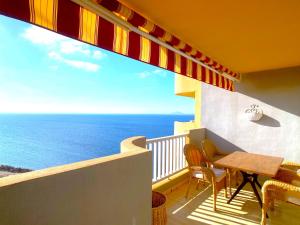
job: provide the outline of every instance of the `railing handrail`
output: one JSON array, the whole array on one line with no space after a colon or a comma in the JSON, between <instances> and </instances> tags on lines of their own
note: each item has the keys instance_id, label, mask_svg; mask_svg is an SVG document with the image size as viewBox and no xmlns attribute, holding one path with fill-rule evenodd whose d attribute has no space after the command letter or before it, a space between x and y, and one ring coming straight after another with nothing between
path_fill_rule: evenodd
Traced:
<instances>
[{"instance_id":1,"label":"railing handrail","mask_svg":"<svg viewBox=\"0 0 300 225\"><path fill-rule=\"evenodd\" d=\"M150 139L146 139L146 144L151 143L157 141L164 140L173 139L181 137L187 137L188 135L188 133L184 133L186 134L174 135L166 136L155 138Z\"/></svg>"}]
</instances>

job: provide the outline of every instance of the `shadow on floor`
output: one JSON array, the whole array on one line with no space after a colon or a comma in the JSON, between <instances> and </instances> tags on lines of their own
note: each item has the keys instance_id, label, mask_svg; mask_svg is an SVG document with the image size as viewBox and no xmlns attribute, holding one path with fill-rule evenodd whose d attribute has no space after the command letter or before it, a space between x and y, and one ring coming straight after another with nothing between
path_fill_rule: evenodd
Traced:
<instances>
[{"instance_id":1,"label":"shadow on floor","mask_svg":"<svg viewBox=\"0 0 300 225\"><path fill-rule=\"evenodd\" d=\"M168 215L168 225L245 225L259 225L261 218L261 210L255 196L251 190L251 186L246 186L245 190L242 190L230 204L227 204L227 200L224 196L224 192L222 191L218 194L217 205L217 211L213 212L213 197L211 187L207 185L198 191L194 189L188 201L184 197L186 186L184 185L168 195L168 201L167 205ZM299 208L290 204L281 203L283 204L277 204L274 212L269 212L270 218L268 220L268 224L273 225L281 225L285 224L292 225L299 225L298 220L299 222L300 217L298 212Z\"/></svg>"}]
</instances>

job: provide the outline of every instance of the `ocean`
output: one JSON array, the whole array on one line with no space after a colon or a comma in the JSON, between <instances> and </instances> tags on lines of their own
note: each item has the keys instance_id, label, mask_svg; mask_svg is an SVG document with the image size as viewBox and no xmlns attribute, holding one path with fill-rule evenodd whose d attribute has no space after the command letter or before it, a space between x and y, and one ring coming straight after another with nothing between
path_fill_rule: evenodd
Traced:
<instances>
[{"instance_id":1,"label":"ocean","mask_svg":"<svg viewBox=\"0 0 300 225\"><path fill-rule=\"evenodd\" d=\"M70 115L63 114L59 115L47 114L0 114L0 164L31 169L35 170L99 157L115 154L120 152L120 142L129 137L142 135L150 138L173 135L174 121L188 121L193 120L193 115L82 115L78 114Z\"/></svg>"}]
</instances>

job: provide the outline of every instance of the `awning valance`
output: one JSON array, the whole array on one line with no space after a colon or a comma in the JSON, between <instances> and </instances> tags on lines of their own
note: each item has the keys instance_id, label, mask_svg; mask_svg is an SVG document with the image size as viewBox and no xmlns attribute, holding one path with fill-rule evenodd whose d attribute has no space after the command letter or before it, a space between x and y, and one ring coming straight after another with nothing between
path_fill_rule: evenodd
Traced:
<instances>
[{"instance_id":1,"label":"awning valance","mask_svg":"<svg viewBox=\"0 0 300 225\"><path fill-rule=\"evenodd\" d=\"M197 63L159 44L121 26L108 21L97 14L77 4L70 0L4 0L0 2L0 13L7 16L14 18L40 26L66 36L97 46L101 48L121 54L137 60L157 66L168 70L177 73L232 91L233 89L233 81L204 66ZM150 25L149 33L161 39L164 37L169 44L205 62L218 71L223 71L238 79L238 74L231 72L224 67L193 49L173 36L167 37L170 35L157 26L153 25L146 21L139 15L128 9L122 8L117 1L111 0L104 0L97 2L109 10L116 12L122 16L121 12L125 11L134 13L126 17L122 15L127 21L135 26L141 26L145 29Z\"/></svg>"}]
</instances>

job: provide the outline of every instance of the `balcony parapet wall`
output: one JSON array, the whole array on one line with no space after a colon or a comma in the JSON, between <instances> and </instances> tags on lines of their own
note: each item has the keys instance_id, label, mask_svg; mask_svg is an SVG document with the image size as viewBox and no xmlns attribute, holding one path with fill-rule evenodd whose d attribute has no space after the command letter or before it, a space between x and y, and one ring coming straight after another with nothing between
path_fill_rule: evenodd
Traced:
<instances>
[{"instance_id":1,"label":"balcony parapet wall","mask_svg":"<svg viewBox=\"0 0 300 225\"><path fill-rule=\"evenodd\" d=\"M30 172L22 174L5 177L0 179L0 224L19 225L32 225L57 224L70 225L103 224L107 225L126 224L136 224L151 225L151 196L152 174L151 167L152 163L151 152L137 146L132 149L135 151L128 151L123 153L95 159ZM143 138L132 142L141 146Z\"/></svg>"},{"instance_id":2,"label":"balcony parapet wall","mask_svg":"<svg viewBox=\"0 0 300 225\"><path fill-rule=\"evenodd\" d=\"M128 138L122 141L120 145L121 153L133 152L138 151L146 151L146 137L142 136L137 136L129 138Z\"/></svg>"}]
</instances>

